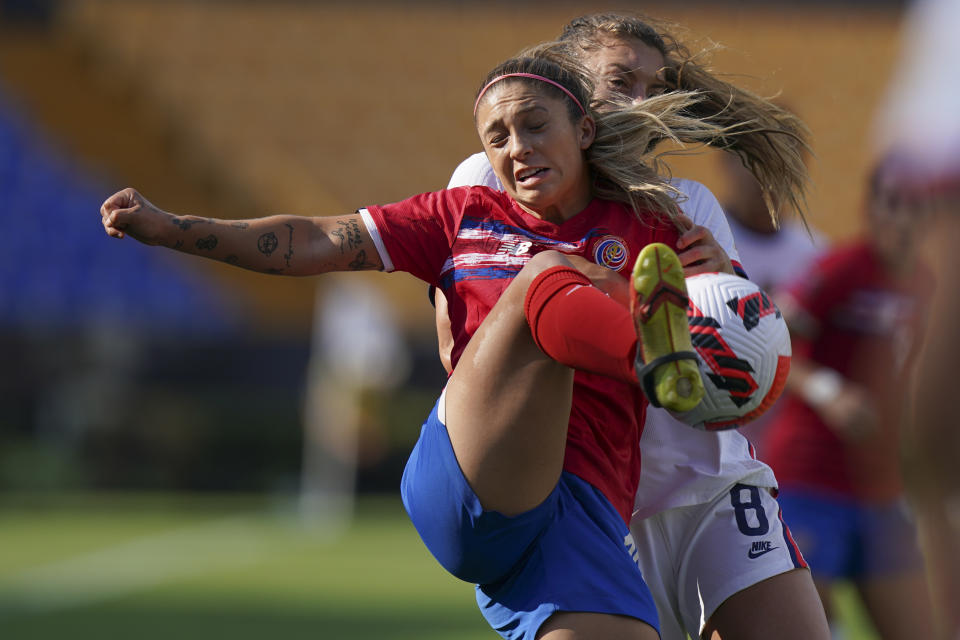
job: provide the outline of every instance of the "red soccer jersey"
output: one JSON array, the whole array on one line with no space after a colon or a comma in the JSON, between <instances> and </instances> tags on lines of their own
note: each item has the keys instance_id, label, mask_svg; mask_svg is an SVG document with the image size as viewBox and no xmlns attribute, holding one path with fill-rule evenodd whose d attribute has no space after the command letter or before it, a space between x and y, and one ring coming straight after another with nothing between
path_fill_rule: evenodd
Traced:
<instances>
[{"instance_id":1,"label":"red soccer jersey","mask_svg":"<svg viewBox=\"0 0 960 640\"><path fill-rule=\"evenodd\" d=\"M463 187L416 196L395 204L367 208L376 228L375 240L382 248L387 269L405 271L441 289L447 298L454 342L452 361L455 366L468 341L515 275L533 255L548 249L581 256L628 276L639 251L650 242L662 242L674 248L679 235L672 226L650 214L640 219L621 203L595 199L578 215L558 225L529 215L504 193L484 187ZM605 376L576 372L564 468L598 488L629 523L640 472L639 440L647 402L638 388Z\"/></svg>"},{"instance_id":2,"label":"red soccer jersey","mask_svg":"<svg viewBox=\"0 0 960 640\"><path fill-rule=\"evenodd\" d=\"M765 459L775 472L780 485L825 489L863 500L889 500L901 495L900 452L900 432L908 386L908 367L917 350L924 306L932 289L928 273L918 267L907 281L893 281L869 243L861 242L826 253L787 293L803 314L816 321L819 335L813 340L793 337L793 355L809 358L812 362L832 369L865 388L880 418L879 429L856 444L841 439L797 394L785 393L769 430Z\"/></svg>"}]
</instances>

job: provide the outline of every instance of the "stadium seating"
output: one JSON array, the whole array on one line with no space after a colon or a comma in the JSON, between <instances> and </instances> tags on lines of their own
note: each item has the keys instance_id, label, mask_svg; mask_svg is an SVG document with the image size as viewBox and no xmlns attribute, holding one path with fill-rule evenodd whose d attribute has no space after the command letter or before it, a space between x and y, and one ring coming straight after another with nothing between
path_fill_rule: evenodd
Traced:
<instances>
[{"instance_id":1,"label":"stadium seating","mask_svg":"<svg viewBox=\"0 0 960 640\"><path fill-rule=\"evenodd\" d=\"M0 253L0 326L57 329L116 324L145 331L161 327L171 331L230 332L240 327L239 315L231 312L232 299L200 274L186 270L163 254L132 242L111 242L98 223L98 209L108 189L50 141L0 87L0 215L8 232L6 245Z\"/></svg>"},{"instance_id":2,"label":"stadium seating","mask_svg":"<svg viewBox=\"0 0 960 640\"><path fill-rule=\"evenodd\" d=\"M552 37L574 13L609 8L608 4L437 2L387 3L77 1L60 3L45 34L0 32L0 213L9 235L0 256L0 397L17 399L7 413L8 433L39 434L53 441L55 454L80 457L92 485L271 489L288 483L300 457L300 407L316 290L325 280L262 277L108 238L97 223L97 209L118 180L132 183L162 206L214 207L211 215L249 217L263 213L334 214L444 186L457 162L479 148L470 113L474 91L486 70L525 45ZM768 95L781 91L812 126L817 155L811 211L813 224L834 236L856 226L857 191L849 187L866 168L870 117L895 49L895 18L889 10L810 11L795 2L787 15L756 5L661 3L668 16L724 44L716 65ZM417 422L438 385L423 372L440 372L424 285L411 277L366 274L396 306L405 333L419 336L414 370L424 377L422 397L384 402L391 438ZM99 362L94 357L103 346L72 339L73 329L106 326L121 321L141 334L136 362ZM381 485L393 488L412 434L396 436ZM130 386L105 403L83 383L108 373ZM676 172L718 187L705 162L680 166ZM16 448L0 434L0 482L4 476L4 453ZM85 169L54 140L63 140L82 153ZM124 152L133 140L151 151L133 159ZM48 328L46 344L21 333ZM200 340L175 340L189 333Z\"/></svg>"}]
</instances>

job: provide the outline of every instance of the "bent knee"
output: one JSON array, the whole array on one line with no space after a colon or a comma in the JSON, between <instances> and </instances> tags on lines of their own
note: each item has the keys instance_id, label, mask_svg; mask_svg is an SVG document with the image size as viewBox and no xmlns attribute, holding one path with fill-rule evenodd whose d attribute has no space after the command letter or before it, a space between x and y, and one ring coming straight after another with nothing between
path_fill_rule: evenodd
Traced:
<instances>
[{"instance_id":1,"label":"bent knee","mask_svg":"<svg viewBox=\"0 0 960 640\"><path fill-rule=\"evenodd\" d=\"M569 267L573 267L573 265L567 256L559 251L551 250L547 250L536 254L527 261L514 279L511 284L511 288L516 288L525 291L538 275L551 268L560 266Z\"/></svg>"}]
</instances>

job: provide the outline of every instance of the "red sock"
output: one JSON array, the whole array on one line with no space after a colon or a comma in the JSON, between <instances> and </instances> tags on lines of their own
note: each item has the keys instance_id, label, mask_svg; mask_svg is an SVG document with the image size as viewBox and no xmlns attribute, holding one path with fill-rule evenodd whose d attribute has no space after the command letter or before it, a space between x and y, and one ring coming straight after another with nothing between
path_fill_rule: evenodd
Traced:
<instances>
[{"instance_id":1,"label":"red sock","mask_svg":"<svg viewBox=\"0 0 960 640\"><path fill-rule=\"evenodd\" d=\"M636 384L637 380L634 368L634 358L637 345L636 331L629 310L592 285L588 277L571 267L557 266L540 273L534 280L525 297L524 311L535 342L543 352L555 360L572 368L600 374Z\"/></svg>"}]
</instances>

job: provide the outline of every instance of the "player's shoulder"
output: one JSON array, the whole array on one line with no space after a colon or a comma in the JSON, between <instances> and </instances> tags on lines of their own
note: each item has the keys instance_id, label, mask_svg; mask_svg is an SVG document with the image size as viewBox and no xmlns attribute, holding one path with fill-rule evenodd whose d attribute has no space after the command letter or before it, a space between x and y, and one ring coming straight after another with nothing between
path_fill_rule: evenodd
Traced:
<instances>
[{"instance_id":1,"label":"player's shoulder","mask_svg":"<svg viewBox=\"0 0 960 640\"><path fill-rule=\"evenodd\" d=\"M485 153L480 152L472 155L463 160L454 171L448 184L448 188L475 185L480 185L502 191L502 187Z\"/></svg>"},{"instance_id":2,"label":"player's shoulder","mask_svg":"<svg viewBox=\"0 0 960 640\"><path fill-rule=\"evenodd\" d=\"M781 254L789 255L790 259L798 266L808 266L818 258L824 256L831 250L832 246L829 238L814 228L802 224L796 220L782 220L777 233L770 236L751 234L747 232L742 234L747 241L751 238L761 246L766 247L775 258ZM736 224L735 220L730 223L732 227Z\"/></svg>"},{"instance_id":3,"label":"player's shoulder","mask_svg":"<svg viewBox=\"0 0 960 640\"><path fill-rule=\"evenodd\" d=\"M449 201L456 203L456 208L460 210L466 215L484 217L503 215L512 210L512 200L505 192L483 185L465 185L454 187L450 187L444 190Z\"/></svg>"},{"instance_id":4,"label":"player's shoulder","mask_svg":"<svg viewBox=\"0 0 960 640\"><path fill-rule=\"evenodd\" d=\"M858 269L864 267L873 261L874 253L869 243L861 240L856 240L840 244L826 251L820 256L818 263L824 267Z\"/></svg>"},{"instance_id":5,"label":"player's shoulder","mask_svg":"<svg viewBox=\"0 0 960 640\"><path fill-rule=\"evenodd\" d=\"M683 178L671 178L669 183L681 193L680 202L680 209L697 224L710 227L713 220L718 217L724 217L723 211L716 197L708 187L694 180Z\"/></svg>"},{"instance_id":6,"label":"player's shoulder","mask_svg":"<svg viewBox=\"0 0 960 640\"><path fill-rule=\"evenodd\" d=\"M685 178L671 177L669 183L681 192L689 197L698 197L705 196L713 197L712 193L706 186L699 182L694 180Z\"/></svg>"},{"instance_id":7,"label":"player's shoulder","mask_svg":"<svg viewBox=\"0 0 960 640\"><path fill-rule=\"evenodd\" d=\"M683 194L690 201L705 203L719 207L718 200L711 190L705 185L697 181L691 179L674 177L669 180L670 184Z\"/></svg>"}]
</instances>

